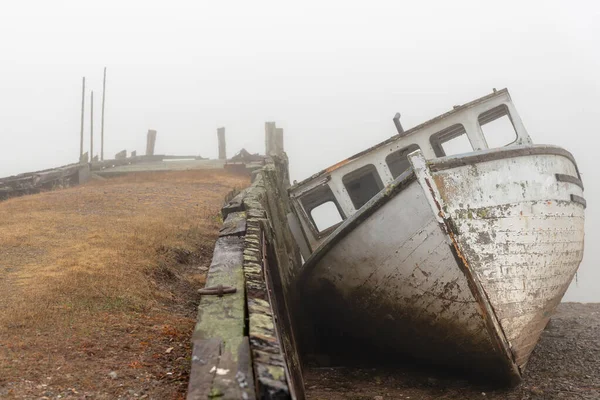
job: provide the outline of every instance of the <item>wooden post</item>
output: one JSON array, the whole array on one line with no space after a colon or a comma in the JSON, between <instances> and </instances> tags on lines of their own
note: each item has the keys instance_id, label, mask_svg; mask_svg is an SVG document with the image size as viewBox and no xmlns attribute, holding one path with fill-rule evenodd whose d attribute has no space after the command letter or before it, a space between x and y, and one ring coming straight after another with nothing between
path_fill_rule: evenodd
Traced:
<instances>
[{"instance_id":1,"label":"wooden post","mask_svg":"<svg viewBox=\"0 0 600 400\"><path fill-rule=\"evenodd\" d=\"M275 140L276 126L275 122L265 122L265 155L269 156L276 152L275 149Z\"/></svg>"},{"instance_id":2,"label":"wooden post","mask_svg":"<svg viewBox=\"0 0 600 400\"><path fill-rule=\"evenodd\" d=\"M226 148L225 133L225 129L226 128L222 127L221 128L217 128L218 142L218 159L221 160L225 160L226 158Z\"/></svg>"},{"instance_id":3,"label":"wooden post","mask_svg":"<svg viewBox=\"0 0 600 400\"><path fill-rule=\"evenodd\" d=\"M265 155L269 156L273 155L277 156L281 156L284 152L283 143L283 128L277 128L275 122L265 122Z\"/></svg>"},{"instance_id":4,"label":"wooden post","mask_svg":"<svg viewBox=\"0 0 600 400\"><path fill-rule=\"evenodd\" d=\"M101 117L101 145L100 160L104 161L103 153L104 155L104 125L105 107L105 103L106 81L106 67L104 67L103 86L102 106Z\"/></svg>"},{"instance_id":5,"label":"wooden post","mask_svg":"<svg viewBox=\"0 0 600 400\"><path fill-rule=\"evenodd\" d=\"M278 155L282 155L284 152L284 137L283 128L276 128L275 131L275 135L276 151Z\"/></svg>"},{"instance_id":6,"label":"wooden post","mask_svg":"<svg viewBox=\"0 0 600 400\"><path fill-rule=\"evenodd\" d=\"M93 148L93 143L94 145L93 138L93 91L91 91L91 103L90 107L91 111L90 122L90 160L93 160L94 155Z\"/></svg>"},{"instance_id":7,"label":"wooden post","mask_svg":"<svg viewBox=\"0 0 600 400\"><path fill-rule=\"evenodd\" d=\"M84 118L85 96L85 77L83 77L82 92L81 114L81 119L80 140L80 153L79 157L81 161L83 154L84 129Z\"/></svg>"},{"instance_id":8,"label":"wooden post","mask_svg":"<svg viewBox=\"0 0 600 400\"><path fill-rule=\"evenodd\" d=\"M147 137L146 155L149 156L153 156L154 154L156 137L157 133L156 130L148 130Z\"/></svg>"}]
</instances>

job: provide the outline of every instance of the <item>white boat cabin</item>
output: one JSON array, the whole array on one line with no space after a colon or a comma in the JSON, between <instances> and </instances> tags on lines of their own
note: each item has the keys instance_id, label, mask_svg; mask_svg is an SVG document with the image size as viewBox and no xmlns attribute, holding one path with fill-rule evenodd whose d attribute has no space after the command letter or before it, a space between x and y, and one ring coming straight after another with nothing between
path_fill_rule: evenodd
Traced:
<instances>
[{"instance_id":1,"label":"white boat cabin","mask_svg":"<svg viewBox=\"0 0 600 400\"><path fill-rule=\"evenodd\" d=\"M531 145L531 140L512 102L507 89L503 89L461 106L455 106L453 110L406 131L402 130L397 117L395 122L400 133L371 148L332 166L291 187L289 193L297 219L291 216L290 224L305 260L329 234L346 219L354 214L374 196L411 167L406 156L416 150L421 150L426 159L430 159L513 145Z\"/></svg>"}]
</instances>

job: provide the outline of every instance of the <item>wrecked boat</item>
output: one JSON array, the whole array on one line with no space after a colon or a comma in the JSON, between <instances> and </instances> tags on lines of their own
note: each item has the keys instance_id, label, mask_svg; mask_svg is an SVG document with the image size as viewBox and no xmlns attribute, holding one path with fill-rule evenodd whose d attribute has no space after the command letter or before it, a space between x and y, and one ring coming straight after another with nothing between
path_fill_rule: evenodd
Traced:
<instances>
[{"instance_id":1,"label":"wrecked boat","mask_svg":"<svg viewBox=\"0 0 600 400\"><path fill-rule=\"evenodd\" d=\"M362 338L381 347L410 355L427 362L463 368L492 378L518 382L541 333L572 280L582 259L584 246L584 208L583 185L575 160L569 152L559 147L533 144L518 114L507 90L503 88L406 131L402 129L398 115L394 118L399 134L292 186L289 191L293 212L288 219L305 261L299 272L298 286L304 308L310 313L315 325Z\"/></svg>"}]
</instances>

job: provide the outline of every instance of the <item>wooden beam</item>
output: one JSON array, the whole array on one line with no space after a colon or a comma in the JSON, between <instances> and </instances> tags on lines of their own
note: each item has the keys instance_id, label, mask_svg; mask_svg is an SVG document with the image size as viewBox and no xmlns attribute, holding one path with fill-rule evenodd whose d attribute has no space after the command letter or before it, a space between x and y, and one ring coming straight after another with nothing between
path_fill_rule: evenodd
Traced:
<instances>
[{"instance_id":1,"label":"wooden beam","mask_svg":"<svg viewBox=\"0 0 600 400\"><path fill-rule=\"evenodd\" d=\"M92 161L94 156L93 147L93 90L91 93L91 100L90 109L91 113L90 120L90 162Z\"/></svg>"},{"instance_id":2,"label":"wooden beam","mask_svg":"<svg viewBox=\"0 0 600 400\"><path fill-rule=\"evenodd\" d=\"M104 67L103 84L102 106L101 111L101 145L100 160L103 161L104 159L104 124L105 110L106 78L106 67Z\"/></svg>"},{"instance_id":3,"label":"wooden beam","mask_svg":"<svg viewBox=\"0 0 600 400\"><path fill-rule=\"evenodd\" d=\"M79 159L81 162L81 160L83 153L84 130L84 120L85 98L85 77L83 77L82 90L81 112L81 119L80 140L80 150Z\"/></svg>"},{"instance_id":4,"label":"wooden beam","mask_svg":"<svg viewBox=\"0 0 600 400\"><path fill-rule=\"evenodd\" d=\"M213 397L221 399L255 399L254 387L247 382L254 378L246 376L251 368L249 355L244 355L245 304L245 288L243 270L243 261L244 237L231 235L218 237L207 277L206 287L221 285L235 287L236 293L221 295L203 295L200 301L198 319L193 336L194 348L187 399L204 399ZM214 345L217 341L220 345L218 357ZM209 375L205 374L208 369Z\"/></svg>"}]
</instances>

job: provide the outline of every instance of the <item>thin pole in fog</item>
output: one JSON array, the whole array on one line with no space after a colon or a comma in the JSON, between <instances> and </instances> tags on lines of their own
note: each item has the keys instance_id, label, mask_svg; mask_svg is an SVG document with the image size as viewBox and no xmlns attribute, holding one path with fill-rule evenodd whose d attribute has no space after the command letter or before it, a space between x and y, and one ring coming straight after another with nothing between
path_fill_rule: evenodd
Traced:
<instances>
[{"instance_id":1,"label":"thin pole in fog","mask_svg":"<svg viewBox=\"0 0 600 400\"><path fill-rule=\"evenodd\" d=\"M104 126L105 104L106 80L106 67L104 67L103 88L102 104L101 119L101 145L100 160L104 160Z\"/></svg>"},{"instance_id":2,"label":"thin pole in fog","mask_svg":"<svg viewBox=\"0 0 600 400\"><path fill-rule=\"evenodd\" d=\"M90 126L90 162L94 161L93 160L94 155L93 150L93 143L94 145L93 138L93 91L91 91L91 103L90 108L91 106Z\"/></svg>"},{"instance_id":3,"label":"thin pole in fog","mask_svg":"<svg viewBox=\"0 0 600 400\"><path fill-rule=\"evenodd\" d=\"M82 89L82 93L81 114L81 119L80 140L80 150L79 159L81 162L81 158L83 154L84 129L84 118L85 96L85 77L83 77Z\"/></svg>"}]
</instances>

